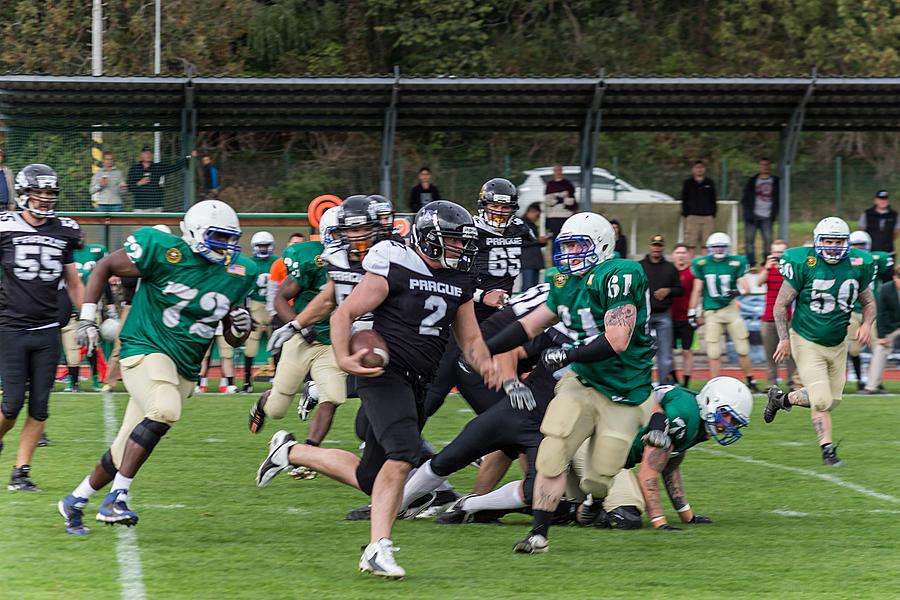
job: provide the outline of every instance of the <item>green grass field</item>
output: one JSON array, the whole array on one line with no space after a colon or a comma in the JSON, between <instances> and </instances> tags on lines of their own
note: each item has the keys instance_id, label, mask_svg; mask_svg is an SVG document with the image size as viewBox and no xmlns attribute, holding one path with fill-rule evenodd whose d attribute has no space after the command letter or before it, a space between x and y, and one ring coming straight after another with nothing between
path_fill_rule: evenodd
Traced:
<instances>
[{"instance_id":1,"label":"green grass field","mask_svg":"<svg viewBox=\"0 0 900 600\"><path fill-rule=\"evenodd\" d=\"M55 502L81 480L105 448L104 398L98 394L55 394L48 429L53 445L38 449L32 475L44 492L33 494L0 491L0 564L4 565L0 599L139 598L141 580L146 598L543 598L900 598L900 472L898 468L900 396L847 396L836 415L836 436L846 468L826 470L821 464L807 415L800 408L766 426L761 419L762 399L758 396L752 423L740 443L724 448L707 441L708 451L691 451L683 467L688 498L695 509L716 522L679 533L644 530L627 532L560 527L551 531L552 552L536 556L513 555L510 545L528 531L528 516L508 516L504 525L441 526L426 520L398 523L395 534L398 562L408 570L408 579L395 583L357 573L360 546L368 540L368 524L342 520L347 510L367 502L365 496L324 478L299 483L283 475L264 491L254 487L254 475L270 435L282 427L303 435L305 427L292 414L282 422L269 422L260 437L248 434L245 421L251 397L210 395L188 401L181 421L161 444L132 487L132 504L142 519L132 538L139 555L141 578L134 576L135 561L119 557L128 535L96 523L88 537L68 536ZM454 396L429 425L425 435L440 446L453 438L472 413ZM353 400L340 410L329 443L351 450L358 446L351 429L356 404ZM2 458L3 476L12 468L18 428L8 437ZM460 491L469 490L476 471L470 467L451 479ZM117 419L127 396L112 397ZM91 523L100 497L88 506Z\"/></svg>"}]
</instances>

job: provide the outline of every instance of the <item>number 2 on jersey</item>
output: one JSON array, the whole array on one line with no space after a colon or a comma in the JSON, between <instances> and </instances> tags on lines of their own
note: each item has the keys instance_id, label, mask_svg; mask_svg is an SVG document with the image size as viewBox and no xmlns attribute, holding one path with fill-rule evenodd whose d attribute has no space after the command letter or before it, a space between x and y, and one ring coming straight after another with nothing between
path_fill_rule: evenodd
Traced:
<instances>
[{"instance_id":1,"label":"number 2 on jersey","mask_svg":"<svg viewBox=\"0 0 900 600\"><path fill-rule=\"evenodd\" d=\"M189 333L205 339L211 339L215 334L216 325L227 313L230 307L230 300L222 294L217 292L208 292L199 298L200 308L212 314L198 320L190 326ZM176 327L180 322L182 310L199 294L198 290L176 282L169 282L163 290L163 294L171 294L181 299L178 303L165 309L163 313L163 323L170 328Z\"/></svg>"}]
</instances>

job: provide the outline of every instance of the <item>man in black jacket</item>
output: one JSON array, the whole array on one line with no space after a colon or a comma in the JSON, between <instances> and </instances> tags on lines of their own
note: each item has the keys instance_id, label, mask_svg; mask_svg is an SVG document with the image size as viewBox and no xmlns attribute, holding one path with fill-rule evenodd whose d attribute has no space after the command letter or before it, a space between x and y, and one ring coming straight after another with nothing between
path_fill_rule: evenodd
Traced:
<instances>
[{"instance_id":1,"label":"man in black jacket","mask_svg":"<svg viewBox=\"0 0 900 600\"><path fill-rule=\"evenodd\" d=\"M657 348L657 374L659 383L675 382L672 378L673 372L672 350L673 346L673 325L670 311L673 298L685 294L677 268L664 258L664 238L660 235L654 235L650 241L649 253L639 262L649 281L651 314L649 316L648 323L655 336Z\"/></svg>"},{"instance_id":2,"label":"man in black jacket","mask_svg":"<svg viewBox=\"0 0 900 600\"><path fill-rule=\"evenodd\" d=\"M189 167L189 161L192 156L196 156L196 151L180 160L169 163L153 162L153 149L146 145L141 152L141 160L131 165L128 172L126 180L129 192L133 193L134 203L133 208L135 212L161 212L164 208L164 191L159 182L164 176L175 173Z\"/></svg>"},{"instance_id":3,"label":"man in black jacket","mask_svg":"<svg viewBox=\"0 0 900 600\"><path fill-rule=\"evenodd\" d=\"M769 159L764 158L759 161L759 172L748 180L744 187L742 198L742 203L745 225L745 243L748 265L751 269L756 266L755 240L757 231L761 232L763 240L763 249L767 250L771 245L773 237L773 223L778 215L780 200L779 178L771 174L771 163Z\"/></svg>"},{"instance_id":4,"label":"man in black jacket","mask_svg":"<svg viewBox=\"0 0 900 600\"><path fill-rule=\"evenodd\" d=\"M706 167L702 160L696 160L692 167L692 176L683 182L681 198L682 204L682 215L684 219L684 242L692 251L697 252L704 247L707 239L714 232L714 221L717 210L717 199L715 185L712 180L706 177Z\"/></svg>"},{"instance_id":5,"label":"man in black jacket","mask_svg":"<svg viewBox=\"0 0 900 600\"><path fill-rule=\"evenodd\" d=\"M890 207L888 190L879 190L876 194L872 206L861 214L859 221L859 227L870 235L872 240L870 250L886 252L894 256L894 241L900 232L900 219L898 219L898 212ZM883 282L891 281L891 273L888 269L878 274L879 280Z\"/></svg>"}]
</instances>

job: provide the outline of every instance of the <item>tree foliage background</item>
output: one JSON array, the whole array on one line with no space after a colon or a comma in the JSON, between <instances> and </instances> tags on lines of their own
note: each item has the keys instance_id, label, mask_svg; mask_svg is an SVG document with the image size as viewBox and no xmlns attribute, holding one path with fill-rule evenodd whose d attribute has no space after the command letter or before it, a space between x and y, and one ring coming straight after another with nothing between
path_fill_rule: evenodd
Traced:
<instances>
[{"instance_id":1,"label":"tree foliage background","mask_svg":"<svg viewBox=\"0 0 900 600\"><path fill-rule=\"evenodd\" d=\"M163 75L182 75L186 61L201 75L284 75L385 74L398 64L403 74L502 75L593 75L603 68L609 74L795 75L808 73L814 64L823 75L887 76L900 74L900 3L875 0L495 0L488 3L472 0L163 0L162 47ZM212 134L202 135L200 146L212 152L221 166L226 187L236 191L234 201L252 208L304 207L309 189L320 185L340 194L376 183L378 137L355 134ZM90 72L91 4L89 0L3 0L0 24L0 71L22 73L85 74ZM692 158L706 157L716 170L725 159L731 171L751 175L758 156L777 154L776 135L721 134L604 134L598 161L607 168L613 161L638 184L653 184L674 193ZM435 169L438 182L474 165L478 176L576 159L578 141L567 135L509 135L499 132L476 139L448 134L400 136L398 182L407 188L418 165L428 163ZM895 133L804 134L799 167L830 174L836 155L858 170L862 190L870 178L891 183L900 163L900 138ZM154 9L153 0L118 0L105 3L104 73L109 74L147 74L152 72ZM455 193L472 195L471 182L460 180ZM672 182L656 182L659 173L671 173Z\"/></svg>"}]
</instances>

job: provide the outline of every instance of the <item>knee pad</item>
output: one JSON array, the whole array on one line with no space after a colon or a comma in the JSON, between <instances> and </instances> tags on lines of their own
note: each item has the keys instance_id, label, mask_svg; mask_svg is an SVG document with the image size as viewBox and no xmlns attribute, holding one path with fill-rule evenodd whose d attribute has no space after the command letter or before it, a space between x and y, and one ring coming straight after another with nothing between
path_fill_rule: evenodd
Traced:
<instances>
[{"instance_id":1,"label":"knee pad","mask_svg":"<svg viewBox=\"0 0 900 600\"><path fill-rule=\"evenodd\" d=\"M750 349L748 337L740 339L734 339L733 341L736 353L740 356L745 356L749 355Z\"/></svg>"},{"instance_id":2,"label":"knee pad","mask_svg":"<svg viewBox=\"0 0 900 600\"><path fill-rule=\"evenodd\" d=\"M563 473L568 468L567 447L565 441L561 438L553 436L546 436L541 443L537 455L536 466L538 473L550 477L555 477Z\"/></svg>"},{"instance_id":3,"label":"knee pad","mask_svg":"<svg viewBox=\"0 0 900 600\"><path fill-rule=\"evenodd\" d=\"M595 498L604 498L608 495L610 484L612 477L593 473L582 478L580 484L581 489L586 493L591 495Z\"/></svg>"},{"instance_id":4,"label":"knee pad","mask_svg":"<svg viewBox=\"0 0 900 600\"><path fill-rule=\"evenodd\" d=\"M152 420L171 425L175 423L180 419L182 400L181 394L177 386L167 382L157 386L151 402L151 408L146 416Z\"/></svg>"},{"instance_id":5,"label":"knee pad","mask_svg":"<svg viewBox=\"0 0 900 600\"><path fill-rule=\"evenodd\" d=\"M277 390L273 387L263 406L263 409L267 417L277 420L284 418L293 400L295 394L286 394Z\"/></svg>"},{"instance_id":6,"label":"knee pad","mask_svg":"<svg viewBox=\"0 0 900 600\"><path fill-rule=\"evenodd\" d=\"M837 404L835 400L832 396L830 388L824 383L811 385L808 389L810 403L810 409L821 412L830 412Z\"/></svg>"},{"instance_id":7,"label":"knee pad","mask_svg":"<svg viewBox=\"0 0 900 600\"><path fill-rule=\"evenodd\" d=\"M641 513L637 507L633 506L620 506L607 513L608 522L610 527L614 529L630 530L634 529L638 529L642 527L642 522Z\"/></svg>"},{"instance_id":8,"label":"knee pad","mask_svg":"<svg viewBox=\"0 0 900 600\"><path fill-rule=\"evenodd\" d=\"M24 404L24 399L21 401L10 401L8 396L4 396L2 403L0 406L0 411L6 419L12 420L16 420Z\"/></svg>"},{"instance_id":9,"label":"knee pad","mask_svg":"<svg viewBox=\"0 0 900 600\"><path fill-rule=\"evenodd\" d=\"M29 417L36 421L40 422L44 422L48 419L49 415L48 409L46 403L39 409L29 400L29 408L28 413Z\"/></svg>"},{"instance_id":10,"label":"knee pad","mask_svg":"<svg viewBox=\"0 0 900 600\"><path fill-rule=\"evenodd\" d=\"M721 358L722 352L721 336L716 336L715 341L711 338L707 337L706 342L707 355L709 359L717 359Z\"/></svg>"},{"instance_id":11,"label":"knee pad","mask_svg":"<svg viewBox=\"0 0 900 600\"><path fill-rule=\"evenodd\" d=\"M110 448L101 456L100 465L107 474L114 477L117 474L118 470L114 463Z\"/></svg>"},{"instance_id":12,"label":"knee pad","mask_svg":"<svg viewBox=\"0 0 900 600\"><path fill-rule=\"evenodd\" d=\"M146 418L134 428L129 438L143 448L149 453L152 452L159 441L166 433L170 428L170 424L154 421Z\"/></svg>"}]
</instances>

